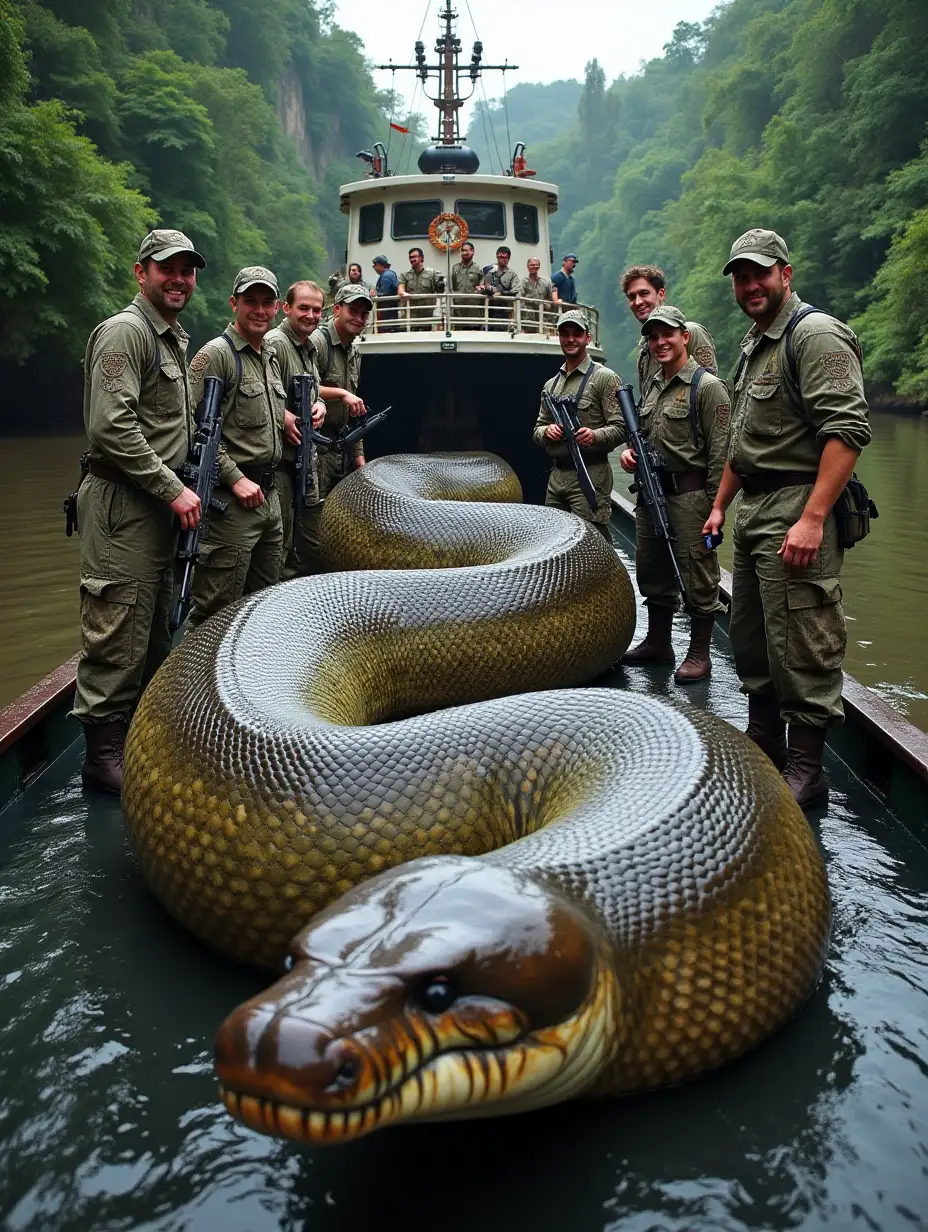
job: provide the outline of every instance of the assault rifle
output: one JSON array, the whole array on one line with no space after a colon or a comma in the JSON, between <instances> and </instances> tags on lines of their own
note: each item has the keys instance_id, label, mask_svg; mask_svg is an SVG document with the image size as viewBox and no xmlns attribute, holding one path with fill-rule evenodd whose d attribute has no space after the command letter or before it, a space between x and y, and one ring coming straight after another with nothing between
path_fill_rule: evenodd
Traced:
<instances>
[{"instance_id":1,"label":"assault rifle","mask_svg":"<svg viewBox=\"0 0 928 1232\"><path fill-rule=\"evenodd\" d=\"M181 532L178 543L177 560L182 569L180 588L169 628L175 633L186 617L190 604L190 593L193 570L198 558L202 532L209 512L224 513L229 504L214 497L213 491L219 480L219 451L222 422L223 383L219 378L206 376L204 380L204 392L197 411L197 425L189 456L181 471L181 480L195 491L201 502L201 514L199 523L194 529Z\"/></svg>"},{"instance_id":2,"label":"assault rifle","mask_svg":"<svg viewBox=\"0 0 928 1232\"><path fill-rule=\"evenodd\" d=\"M316 484L314 475L315 463L315 452L318 435L312 428L312 411L317 391L313 377L306 372L292 377L290 389L290 404L301 430L301 442L296 447L294 467L293 516L294 528L299 528L302 512L306 506L310 493L315 490Z\"/></svg>"},{"instance_id":3,"label":"assault rifle","mask_svg":"<svg viewBox=\"0 0 928 1232\"><path fill-rule=\"evenodd\" d=\"M597 495L575 434L582 427L576 409L575 399L566 395L555 396L544 389L541 396L542 405L562 432L563 439L569 450L571 458L580 486L592 512L595 513L597 508Z\"/></svg>"},{"instance_id":4,"label":"assault rifle","mask_svg":"<svg viewBox=\"0 0 928 1232\"><path fill-rule=\"evenodd\" d=\"M638 418L632 395L634 389L630 384L619 387L619 404L625 422L628 441L635 454L636 460L635 483L631 490L640 492L651 521L654 533L666 542L674 574L684 601L686 597L686 591L672 544L675 539L674 531L668 519L664 491L660 481L660 473L664 465L664 460L658 452L652 449L641 437Z\"/></svg>"},{"instance_id":5,"label":"assault rifle","mask_svg":"<svg viewBox=\"0 0 928 1232\"><path fill-rule=\"evenodd\" d=\"M312 434L315 442L324 452L339 452L342 469L347 472L349 465L350 451L355 443L385 421L393 406L389 406L381 411L373 413L365 413L351 420L342 427L333 439L317 433Z\"/></svg>"}]
</instances>

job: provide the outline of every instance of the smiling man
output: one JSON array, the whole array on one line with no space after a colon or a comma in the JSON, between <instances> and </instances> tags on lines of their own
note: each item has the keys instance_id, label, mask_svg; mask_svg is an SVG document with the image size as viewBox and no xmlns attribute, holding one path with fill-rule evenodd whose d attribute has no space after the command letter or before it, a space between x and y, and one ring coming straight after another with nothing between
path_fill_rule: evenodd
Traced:
<instances>
[{"instance_id":1,"label":"smiling man","mask_svg":"<svg viewBox=\"0 0 928 1232\"><path fill-rule=\"evenodd\" d=\"M188 624L194 627L229 603L280 580L283 546L282 518L275 472L281 460L285 426L285 393L274 347L266 339L277 315L279 292L275 275L263 266L243 268L236 276L229 302L234 317L221 336L207 343L192 360L190 372L195 396L199 398L206 376L218 377L223 383L222 422L217 498L228 502L225 514L209 517L202 539L191 589L192 601Z\"/></svg>"},{"instance_id":2,"label":"smiling man","mask_svg":"<svg viewBox=\"0 0 928 1232\"><path fill-rule=\"evenodd\" d=\"M640 324L644 324L655 309L663 304L667 292L664 271L654 265L635 265L626 270L621 279L621 286L631 311ZM686 320L686 327L688 335L687 352L702 367L712 374L718 374L714 340L708 330L696 321ZM642 336L638 346L637 369L639 392L639 402L643 404L649 391L650 382L660 373L660 366L651 354L646 337Z\"/></svg>"},{"instance_id":3,"label":"smiling man","mask_svg":"<svg viewBox=\"0 0 928 1232\"><path fill-rule=\"evenodd\" d=\"M193 427L193 401L185 363L188 338L177 319L193 295L198 271L206 262L183 232L157 228L142 240L134 269L139 291L130 305L95 328L89 339L84 360L84 424L90 444L88 474L79 488L77 509L81 546L80 580L82 647L73 713L83 725L87 752L81 775L85 787L117 794L121 791L123 750L128 723L141 692L171 648L170 619L177 531L197 526L201 513L199 497L177 477L189 449Z\"/></svg>"}]
</instances>

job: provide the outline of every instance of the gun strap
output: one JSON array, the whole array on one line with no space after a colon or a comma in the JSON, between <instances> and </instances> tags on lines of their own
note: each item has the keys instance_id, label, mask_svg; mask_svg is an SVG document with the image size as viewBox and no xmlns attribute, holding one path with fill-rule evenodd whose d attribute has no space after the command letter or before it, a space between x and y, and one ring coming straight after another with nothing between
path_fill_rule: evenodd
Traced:
<instances>
[{"instance_id":1,"label":"gun strap","mask_svg":"<svg viewBox=\"0 0 928 1232\"><path fill-rule=\"evenodd\" d=\"M154 348L153 357L143 375L143 379L149 379L159 367L161 362L160 337L153 324L147 316L136 304L132 303L123 311L132 311L142 320L147 327L154 342Z\"/></svg>"},{"instance_id":2,"label":"gun strap","mask_svg":"<svg viewBox=\"0 0 928 1232\"><path fill-rule=\"evenodd\" d=\"M689 412L690 416L694 448L698 448L699 444L698 435L699 420L698 413L698 391L700 383L707 370L699 365L693 374L690 387Z\"/></svg>"},{"instance_id":3,"label":"gun strap","mask_svg":"<svg viewBox=\"0 0 928 1232\"><path fill-rule=\"evenodd\" d=\"M236 396L243 377L243 362L240 354L232 341L227 334L223 333L220 337L228 346L232 353L234 360L236 372ZM229 390L228 385L224 384L223 395L224 397L228 396Z\"/></svg>"},{"instance_id":4,"label":"gun strap","mask_svg":"<svg viewBox=\"0 0 928 1232\"><path fill-rule=\"evenodd\" d=\"M584 373L576 394L572 396L578 409L588 383L597 368L601 366L598 362L591 360L590 366L586 373ZM552 388L547 391L553 395L553 385L557 383L559 374L552 379Z\"/></svg>"}]
</instances>

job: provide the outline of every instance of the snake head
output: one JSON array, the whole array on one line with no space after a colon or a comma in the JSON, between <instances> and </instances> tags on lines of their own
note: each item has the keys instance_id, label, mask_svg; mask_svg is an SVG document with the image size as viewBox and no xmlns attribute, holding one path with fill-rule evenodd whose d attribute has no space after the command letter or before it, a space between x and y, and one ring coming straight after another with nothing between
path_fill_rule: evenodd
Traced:
<instances>
[{"instance_id":1,"label":"snake head","mask_svg":"<svg viewBox=\"0 0 928 1232\"><path fill-rule=\"evenodd\" d=\"M387 1124L520 1111L561 1100L594 1086L615 1033L616 991L597 928L582 908L538 881L476 859L443 857L420 860L369 880L317 915L292 943L288 972L274 986L237 1009L220 1028L214 1048L223 1101L230 1113L258 1131L303 1141L325 1143L348 1141Z\"/></svg>"}]
</instances>

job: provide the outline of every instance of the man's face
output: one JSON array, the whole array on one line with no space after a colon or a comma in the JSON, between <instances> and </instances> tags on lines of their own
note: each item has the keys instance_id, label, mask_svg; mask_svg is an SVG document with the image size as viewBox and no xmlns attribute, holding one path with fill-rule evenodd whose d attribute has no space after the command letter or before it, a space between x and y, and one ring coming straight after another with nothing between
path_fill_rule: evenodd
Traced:
<instances>
[{"instance_id":1,"label":"man's face","mask_svg":"<svg viewBox=\"0 0 928 1232\"><path fill-rule=\"evenodd\" d=\"M585 354L590 341L590 335L578 325L572 322L559 328L558 337L562 352L567 358L582 358Z\"/></svg>"},{"instance_id":2,"label":"man's face","mask_svg":"<svg viewBox=\"0 0 928 1232\"><path fill-rule=\"evenodd\" d=\"M534 279L538 274L540 270L540 260L534 257L528 259L527 268L529 276Z\"/></svg>"},{"instance_id":3,"label":"man's face","mask_svg":"<svg viewBox=\"0 0 928 1232\"><path fill-rule=\"evenodd\" d=\"M170 316L175 315L182 311L194 293L196 283L197 267L191 262L190 254L180 253L160 262L148 258L144 265L136 263L135 275L141 291L157 310Z\"/></svg>"},{"instance_id":4,"label":"man's face","mask_svg":"<svg viewBox=\"0 0 928 1232\"><path fill-rule=\"evenodd\" d=\"M348 274L348 280L352 283L360 283L362 279L362 275L361 266L354 264L349 267Z\"/></svg>"},{"instance_id":5,"label":"man's face","mask_svg":"<svg viewBox=\"0 0 928 1232\"><path fill-rule=\"evenodd\" d=\"M497 252L496 257L498 266L501 270L505 270L508 266L510 259L510 254L506 252Z\"/></svg>"},{"instance_id":6,"label":"man's face","mask_svg":"<svg viewBox=\"0 0 928 1232\"><path fill-rule=\"evenodd\" d=\"M744 313L754 321L775 317L790 293L791 266L787 265L782 268L776 264L767 268L746 259L742 259L735 262L731 272L735 298Z\"/></svg>"},{"instance_id":7,"label":"man's face","mask_svg":"<svg viewBox=\"0 0 928 1232\"><path fill-rule=\"evenodd\" d=\"M283 303L283 310L292 327L301 337L306 338L316 329L321 319L323 308L323 296L321 292L308 289L303 289L298 292L293 304Z\"/></svg>"},{"instance_id":8,"label":"man's face","mask_svg":"<svg viewBox=\"0 0 928 1232\"><path fill-rule=\"evenodd\" d=\"M424 259L421 253L414 251L409 254L410 263L413 270L417 272L423 268L424 264Z\"/></svg>"},{"instance_id":9,"label":"man's face","mask_svg":"<svg viewBox=\"0 0 928 1232\"><path fill-rule=\"evenodd\" d=\"M278 310L278 300L273 290L269 287L258 284L251 287L237 296L231 296L230 301L236 324L241 332L247 336L262 337L272 326Z\"/></svg>"},{"instance_id":10,"label":"man's face","mask_svg":"<svg viewBox=\"0 0 928 1232\"><path fill-rule=\"evenodd\" d=\"M575 259L571 257L566 259L563 263L563 270L570 276L573 272L577 263Z\"/></svg>"},{"instance_id":11,"label":"man's face","mask_svg":"<svg viewBox=\"0 0 928 1232\"><path fill-rule=\"evenodd\" d=\"M475 249L473 245L467 242L462 245L461 250L462 263L468 265L473 261L475 253Z\"/></svg>"},{"instance_id":12,"label":"man's face","mask_svg":"<svg viewBox=\"0 0 928 1232\"><path fill-rule=\"evenodd\" d=\"M333 309L333 318L340 333L351 338L357 337L366 327L371 309L371 304L366 300L360 299L350 303L336 304Z\"/></svg>"},{"instance_id":13,"label":"man's face","mask_svg":"<svg viewBox=\"0 0 928 1232\"><path fill-rule=\"evenodd\" d=\"M378 277L386 270L387 266L381 263L374 263L373 268L375 272Z\"/></svg>"},{"instance_id":14,"label":"man's face","mask_svg":"<svg viewBox=\"0 0 928 1232\"><path fill-rule=\"evenodd\" d=\"M656 361L662 365L685 362L687 344L689 340L689 332L661 322L651 327L648 332L647 339L648 348L651 355Z\"/></svg>"},{"instance_id":15,"label":"man's face","mask_svg":"<svg viewBox=\"0 0 928 1232\"><path fill-rule=\"evenodd\" d=\"M629 283L625 292L631 310L638 320L642 322L646 321L652 312L665 299L665 288L658 290L646 278L638 278Z\"/></svg>"}]
</instances>

